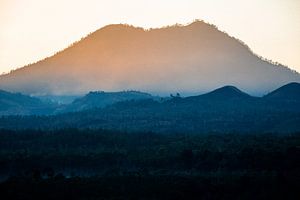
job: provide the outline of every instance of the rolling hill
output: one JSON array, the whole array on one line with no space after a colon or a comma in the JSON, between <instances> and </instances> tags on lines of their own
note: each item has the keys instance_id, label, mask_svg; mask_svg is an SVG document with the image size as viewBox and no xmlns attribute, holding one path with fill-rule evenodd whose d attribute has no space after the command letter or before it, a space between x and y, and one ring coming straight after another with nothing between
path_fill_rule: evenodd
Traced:
<instances>
[{"instance_id":1,"label":"rolling hill","mask_svg":"<svg viewBox=\"0 0 300 200\"><path fill-rule=\"evenodd\" d=\"M300 83L298 83L292 82L294 83L290 83L281 87L266 95L265 98L275 100L279 100L300 101Z\"/></svg>"},{"instance_id":2,"label":"rolling hill","mask_svg":"<svg viewBox=\"0 0 300 200\"><path fill-rule=\"evenodd\" d=\"M118 102L126 101L147 99L151 99L156 98L151 95L150 94L136 91L132 91L112 92L106 92L100 91L102 92L90 92L86 95L84 97L75 99L72 103L63 108L58 111L61 112L75 112L96 108L103 108Z\"/></svg>"},{"instance_id":3,"label":"rolling hill","mask_svg":"<svg viewBox=\"0 0 300 200\"><path fill-rule=\"evenodd\" d=\"M48 104L41 101L40 99L19 93L11 93L6 91L0 90L0 116L3 115L23 115L48 114L55 110L56 105L52 104Z\"/></svg>"},{"instance_id":4,"label":"rolling hill","mask_svg":"<svg viewBox=\"0 0 300 200\"><path fill-rule=\"evenodd\" d=\"M223 133L229 133L233 132L246 133L271 132L288 133L300 131L300 100L295 99L292 101L281 98L275 101L264 97L253 97L232 86L225 86L209 93L191 97L174 97L170 99L162 101L157 101L151 98L143 98L139 100L131 101L122 101L102 107L95 108L95 102L80 104L91 108L86 110L79 106L83 111L67 113L49 116L39 116L17 117L15 116L0 118L0 128L11 129L43 129L48 130L64 128L94 129L98 128L127 131L149 131L158 132L206 133L212 132ZM289 97L289 90L283 90L282 88L290 87L290 83L280 89L283 97ZM90 99L89 95L96 95L96 104L101 105L100 94L93 93L86 96ZM84 102L84 98L77 102Z\"/></svg>"},{"instance_id":5,"label":"rolling hill","mask_svg":"<svg viewBox=\"0 0 300 200\"><path fill-rule=\"evenodd\" d=\"M261 95L267 93L280 86L290 82L300 82L300 75L286 67L265 61L251 51L249 47L240 41L219 30L214 26L201 21L197 21L185 26L178 25L148 30L127 25L108 25L90 34L78 42L52 56L33 64L18 69L8 74L0 76L0 89L34 95L75 95L100 90L111 91L134 90L144 91L156 94L167 94L177 92L189 94L206 92L224 85L234 85L250 94Z\"/></svg>"},{"instance_id":6,"label":"rolling hill","mask_svg":"<svg viewBox=\"0 0 300 200\"><path fill-rule=\"evenodd\" d=\"M232 99L244 99L253 98L248 94L244 92L243 92L234 86L225 86L220 88L219 88L212 91L208 93L201 95L193 97L194 96L186 98L189 99L200 99L213 100L217 100L222 101Z\"/></svg>"}]
</instances>

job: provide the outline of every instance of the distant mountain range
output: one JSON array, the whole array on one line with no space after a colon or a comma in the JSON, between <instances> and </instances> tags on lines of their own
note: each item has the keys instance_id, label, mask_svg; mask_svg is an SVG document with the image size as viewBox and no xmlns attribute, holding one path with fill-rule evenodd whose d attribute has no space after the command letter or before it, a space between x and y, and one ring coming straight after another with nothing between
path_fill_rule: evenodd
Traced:
<instances>
[{"instance_id":1,"label":"distant mountain range","mask_svg":"<svg viewBox=\"0 0 300 200\"><path fill-rule=\"evenodd\" d=\"M134 101L145 99L150 99L159 98L146 93L135 91L112 92L106 92L100 91L102 92L91 92L81 98L75 99L71 104L67 105L60 110L58 111L61 112L73 112L86 110L94 108L103 108L109 105L111 105L118 102L136 100Z\"/></svg>"},{"instance_id":2,"label":"distant mountain range","mask_svg":"<svg viewBox=\"0 0 300 200\"><path fill-rule=\"evenodd\" d=\"M62 51L48 58L16 70L8 74L0 76L0 88L5 90L33 95L75 95L97 90L116 91L133 89L158 94L167 94L177 92L188 94L199 92L206 92L224 85L234 85L251 94L262 94L267 93L282 85L292 82L300 82L300 75L286 67L266 61L256 55L242 42L218 30L215 26L200 21L184 26L173 26L147 30L126 25L109 25L96 31Z\"/></svg>"},{"instance_id":3,"label":"distant mountain range","mask_svg":"<svg viewBox=\"0 0 300 200\"><path fill-rule=\"evenodd\" d=\"M113 129L129 131L179 132L189 132L193 133L212 132L236 132L245 133L268 132L276 132L283 133L300 131L300 89L300 83L290 83L262 97L253 97L241 91L237 88L233 86L226 86L202 95L186 97L174 96L168 99L161 100L146 93L136 92L131 91L127 92L108 93L100 92L93 92L83 97L76 100L65 107L59 107L54 113L63 113L49 116L10 116L0 118L0 128L11 129L38 129L77 128L96 128Z\"/></svg>"},{"instance_id":4,"label":"distant mountain range","mask_svg":"<svg viewBox=\"0 0 300 200\"><path fill-rule=\"evenodd\" d=\"M153 96L147 93L136 91L109 92L98 91L96 92L90 92L85 96L76 98L72 96L70 97L49 96L33 97L19 93L13 93L5 91L0 91L0 116L3 115L51 115L60 113L71 112L76 112L96 108L103 108L118 102L127 101L136 101L146 99L151 99L160 100L161 98L157 96ZM71 99L75 99L72 102Z\"/></svg>"}]
</instances>

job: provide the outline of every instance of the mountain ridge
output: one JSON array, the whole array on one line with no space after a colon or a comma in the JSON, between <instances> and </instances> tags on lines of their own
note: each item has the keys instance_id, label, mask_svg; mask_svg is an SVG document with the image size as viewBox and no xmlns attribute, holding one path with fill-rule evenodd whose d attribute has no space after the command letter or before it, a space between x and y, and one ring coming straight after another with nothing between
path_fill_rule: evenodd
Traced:
<instances>
[{"instance_id":1,"label":"mountain ridge","mask_svg":"<svg viewBox=\"0 0 300 200\"><path fill-rule=\"evenodd\" d=\"M105 129L135 131L172 132L197 133L208 133L212 132L225 133L235 132L244 133L269 132L284 133L300 132L300 98L291 99L289 90L280 90L286 99L279 98L275 100L264 97L253 97L246 94L234 87L230 86L225 86L209 93L191 97L181 97L177 95L162 101L158 101L152 98L144 98L137 100L132 100L118 101L102 107L98 106L101 101L96 101L97 105L91 104L91 107L86 106L85 108L78 111L76 109L50 115L38 116L12 116L0 117L0 129L38 129L53 130L69 128L90 129ZM282 88L293 86L295 84L288 84ZM295 92L299 92L300 87L296 88Z\"/></svg>"},{"instance_id":2,"label":"mountain ridge","mask_svg":"<svg viewBox=\"0 0 300 200\"><path fill-rule=\"evenodd\" d=\"M250 106L255 109L262 106L266 108L273 104L274 109L277 110L282 106L281 103L287 104L288 110L299 110L298 105L300 101L300 83L289 83L262 97L251 96L234 86L225 86L206 93L198 94L200 95L182 97L179 93L170 97L161 96L154 96L148 93L137 91L106 92L102 91L90 92L82 97L78 97L68 103L62 104L56 101L50 101L51 97L39 97L33 97L19 93L12 93L0 90L0 115L52 115L70 112L79 112L87 110L100 109L108 107L113 107L117 108L116 104L120 104L123 109L126 104L130 109L134 104L138 107L145 106L153 104L162 106L172 104L170 105L183 104L190 106L196 105L206 110L215 109L217 105L221 107L227 104L237 105L241 108ZM278 91L280 95L278 96Z\"/></svg>"},{"instance_id":3,"label":"mountain ridge","mask_svg":"<svg viewBox=\"0 0 300 200\"><path fill-rule=\"evenodd\" d=\"M26 115L39 114L41 115L51 113L54 109L55 105L53 104L48 104L41 101L40 99L19 93L13 93L1 90L0 91L0 116L5 115Z\"/></svg>"},{"instance_id":4,"label":"mountain ridge","mask_svg":"<svg viewBox=\"0 0 300 200\"><path fill-rule=\"evenodd\" d=\"M96 108L103 108L112 104L124 101L135 101L145 99L151 99L156 98L150 94L142 92L136 91L128 91L112 92L96 91L94 92L90 92L86 95L80 98L75 99L72 103L64 107L63 109L59 110L59 112L73 112L91 109Z\"/></svg>"},{"instance_id":5,"label":"mountain ridge","mask_svg":"<svg viewBox=\"0 0 300 200\"><path fill-rule=\"evenodd\" d=\"M201 95L205 97L222 98L238 98L251 97L250 95L242 91L236 87L234 86L228 85L230 86L226 86L219 88L218 88L208 93Z\"/></svg>"},{"instance_id":6,"label":"mountain ridge","mask_svg":"<svg viewBox=\"0 0 300 200\"><path fill-rule=\"evenodd\" d=\"M271 99L277 99L294 100L300 100L300 83L295 82L291 82L293 83L290 83L280 87L277 89L264 96L264 98Z\"/></svg>"},{"instance_id":7,"label":"mountain ridge","mask_svg":"<svg viewBox=\"0 0 300 200\"><path fill-rule=\"evenodd\" d=\"M168 93L177 92L194 93L196 89L204 92L223 85L235 85L250 93L264 93L286 83L293 81L300 82L300 75L281 65L275 65L264 60L252 52L250 48L242 42L219 30L213 25L198 21L185 26L172 26L147 30L127 25L108 25L90 34L86 37L54 55L31 65L16 70L9 74L0 76L0 87L5 90L18 91L28 94L80 94L95 90L106 90L113 91L134 89L154 93Z\"/></svg>"}]
</instances>

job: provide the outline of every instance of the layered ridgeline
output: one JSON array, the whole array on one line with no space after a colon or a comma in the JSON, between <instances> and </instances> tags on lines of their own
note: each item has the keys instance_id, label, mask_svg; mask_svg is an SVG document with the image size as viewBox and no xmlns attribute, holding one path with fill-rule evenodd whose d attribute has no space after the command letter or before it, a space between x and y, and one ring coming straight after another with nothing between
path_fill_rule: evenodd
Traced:
<instances>
[{"instance_id":1,"label":"layered ridgeline","mask_svg":"<svg viewBox=\"0 0 300 200\"><path fill-rule=\"evenodd\" d=\"M53 56L16 70L8 74L0 76L0 88L5 90L14 91L37 95L61 94L65 95L86 93L90 91L101 90L110 91L131 90L131 89L161 94L178 92L185 93L205 92L226 85L234 85L251 94L264 94L289 82L300 82L300 76L286 67L273 64L263 60L256 55L244 44L238 40L218 30L215 26L200 21L184 26L174 26L157 29L146 30L126 25L110 25L98 30Z\"/></svg>"},{"instance_id":2,"label":"layered ridgeline","mask_svg":"<svg viewBox=\"0 0 300 200\"><path fill-rule=\"evenodd\" d=\"M96 108L103 108L110 105L120 102L127 101L135 101L149 99L157 99L160 97L155 97L147 93L140 92L136 91L131 91L111 92L98 91L96 92L90 92L86 95L84 97L75 99L71 104L67 105L56 111L56 113L69 112L75 112Z\"/></svg>"},{"instance_id":3,"label":"layered ridgeline","mask_svg":"<svg viewBox=\"0 0 300 200\"><path fill-rule=\"evenodd\" d=\"M263 97L253 97L233 86L226 86L202 95L187 97L174 96L170 99L158 100L144 93L91 93L82 98L75 100L74 102L58 112L75 111L80 111L49 116L33 116L23 117L13 116L0 118L0 128L9 129L44 129L49 130L63 128L78 128L83 129L87 128L96 129L101 128L106 129L134 131L175 132L190 133L196 133L219 132L223 133L234 132L245 133L274 132L287 133L300 131L300 97L296 95L300 93L300 83L290 83ZM111 104L105 104L110 100ZM127 97L124 100L122 96Z\"/></svg>"},{"instance_id":4,"label":"layered ridgeline","mask_svg":"<svg viewBox=\"0 0 300 200\"><path fill-rule=\"evenodd\" d=\"M136 101L148 99L160 100L164 99L157 96L153 96L147 93L136 91L105 92L103 91L90 92L82 97L78 97L54 96L44 97L46 96L38 97L33 97L19 93L14 93L0 90L0 116L3 115L50 115L68 112L75 112L97 108L103 108L110 105L120 102L129 101Z\"/></svg>"},{"instance_id":5,"label":"layered ridgeline","mask_svg":"<svg viewBox=\"0 0 300 200\"><path fill-rule=\"evenodd\" d=\"M40 115L52 113L57 109L57 105L52 103L48 103L44 102L37 98L28 96L29 95L24 95L20 93L13 93L1 90L0 91L0 116L5 115Z\"/></svg>"}]
</instances>

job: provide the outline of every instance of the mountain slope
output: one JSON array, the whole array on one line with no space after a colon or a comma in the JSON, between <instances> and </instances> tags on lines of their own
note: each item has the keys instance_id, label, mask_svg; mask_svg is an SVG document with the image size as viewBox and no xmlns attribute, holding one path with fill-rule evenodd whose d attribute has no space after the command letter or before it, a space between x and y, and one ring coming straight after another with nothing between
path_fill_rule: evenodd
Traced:
<instances>
[{"instance_id":1,"label":"mountain slope","mask_svg":"<svg viewBox=\"0 0 300 200\"><path fill-rule=\"evenodd\" d=\"M121 92L91 92L84 96L84 97L74 100L71 104L67 105L64 109L60 110L60 112L68 112L72 111L72 112L85 110L95 108L103 108L109 105L111 105L118 102L136 100L149 99L153 99L154 97L147 93L140 92L136 91L125 91Z\"/></svg>"},{"instance_id":2,"label":"mountain slope","mask_svg":"<svg viewBox=\"0 0 300 200\"><path fill-rule=\"evenodd\" d=\"M300 101L300 83L297 83L293 82L295 83L290 83L283 86L266 95L264 98L275 100L295 100Z\"/></svg>"},{"instance_id":3,"label":"mountain slope","mask_svg":"<svg viewBox=\"0 0 300 200\"><path fill-rule=\"evenodd\" d=\"M227 133L233 132L246 133L271 132L289 133L300 131L300 99L293 101L286 101L284 98L277 101L271 101L264 97L252 97L242 92L234 87L230 86L221 88L207 94L187 98L176 97L163 101L156 101L152 99L143 99L135 101L124 101L109 105L102 108L93 108L89 110L42 117L12 117L0 118L0 128L11 129L42 129L77 128L97 128L132 131L148 131L172 133L176 132L187 133L208 133L212 132Z\"/></svg>"},{"instance_id":4,"label":"mountain slope","mask_svg":"<svg viewBox=\"0 0 300 200\"><path fill-rule=\"evenodd\" d=\"M219 88L214 90L214 91L198 96L198 98L215 99L220 100L233 99L250 98L251 96L246 93L243 92L237 88L233 86L226 86Z\"/></svg>"},{"instance_id":5,"label":"mountain slope","mask_svg":"<svg viewBox=\"0 0 300 200\"><path fill-rule=\"evenodd\" d=\"M36 98L21 94L22 93L12 93L1 90L0 91L0 116L3 115L22 115L43 114L48 114L53 111L55 106L53 105L44 103L40 100Z\"/></svg>"},{"instance_id":6,"label":"mountain slope","mask_svg":"<svg viewBox=\"0 0 300 200\"><path fill-rule=\"evenodd\" d=\"M85 38L53 56L14 71L9 74L0 76L0 88L12 91L18 91L29 94L41 95L52 94L61 95L80 94L100 90L110 91L131 90L131 89L150 92L167 94L175 92L191 93L208 91L223 85L234 85L251 94L263 94L289 82L300 82L300 75L280 65L274 65L261 59L253 53L246 45L222 32L212 25L198 21L186 26L174 26L157 29L146 30L126 25L110 25L96 31Z\"/></svg>"}]
</instances>

